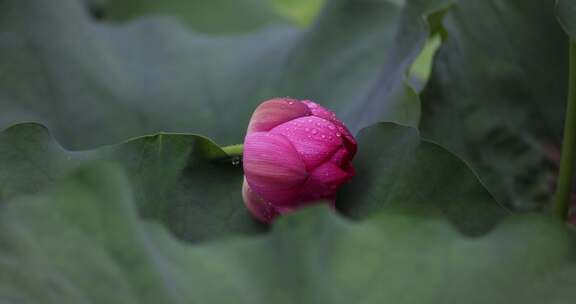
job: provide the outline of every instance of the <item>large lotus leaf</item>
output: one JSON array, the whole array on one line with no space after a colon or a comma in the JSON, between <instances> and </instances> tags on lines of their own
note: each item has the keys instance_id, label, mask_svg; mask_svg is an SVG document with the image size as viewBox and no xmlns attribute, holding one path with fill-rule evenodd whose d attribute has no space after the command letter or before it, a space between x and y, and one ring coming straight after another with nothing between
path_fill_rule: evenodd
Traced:
<instances>
[{"instance_id":1,"label":"large lotus leaf","mask_svg":"<svg viewBox=\"0 0 576 304\"><path fill-rule=\"evenodd\" d=\"M535 215L510 218L486 235L474 239L461 235L439 217L423 217L409 209L404 213L382 213L360 223L351 223L325 208L311 208L279 220L270 233L256 237L244 237L189 246L175 240L163 229L138 217L134 205L135 195L129 191L130 182L117 168L109 165L92 165L76 172L45 193L9 201L1 206L0 223L0 302L15 303L340 303L571 303L576 276L576 240L574 233L552 219Z\"/></svg>"},{"instance_id":2,"label":"large lotus leaf","mask_svg":"<svg viewBox=\"0 0 576 304\"><path fill-rule=\"evenodd\" d=\"M458 2L445 14L443 22L443 43L436 56L430 82L422 97L423 109L421 128L424 137L434 140L471 163L491 192L501 201L522 208L532 208L534 201L546 201L551 188L550 179L554 172L551 160L559 145L564 111L567 77L567 38L554 16L554 1L528 0L471 0Z\"/></svg>"},{"instance_id":3,"label":"large lotus leaf","mask_svg":"<svg viewBox=\"0 0 576 304\"><path fill-rule=\"evenodd\" d=\"M192 241L215 238L230 234L247 233L261 230L244 209L240 193L242 178L241 166L226 157L223 151L211 141L197 135L161 134L136 138L122 144L84 151L68 151L61 147L50 135L44 127L34 124L21 124L10 128L0 133L0 197L8 200L23 194L36 193L84 163L96 160L116 162L126 169L132 183L140 211L145 217L159 220L180 238ZM432 143L422 143L415 129L387 124L381 124L366 129L358 136L359 154L356 159L357 176L345 188L338 200L338 204L345 213L355 218L363 218L381 209L412 206L427 208L431 214L440 212L444 214L463 231L472 234L484 232L492 226L505 211L492 198L465 164L448 152Z\"/></svg>"},{"instance_id":4,"label":"large lotus leaf","mask_svg":"<svg viewBox=\"0 0 576 304\"><path fill-rule=\"evenodd\" d=\"M24 121L41 122L50 128L66 148L83 149L124 140L130 137L159 132L193 132L206 135L223 144L239 143L252 110L263 100L278 96L313 99L333 109L356 131L367 125L384 120L415 126L419 118L419 103L416 94L404 82L405 74L425 43L429 31L425 17L445 8L449 0L376 1L372 0L334 0L329 2L312 28L306 30L293 26L269 26L253 32L224 36L193 32L173 19L148 17L121 24L102 23L92 19L78 0L37 1L33 0L4 0L0 5L0 128Z\"/></svg>"}]
</instances>

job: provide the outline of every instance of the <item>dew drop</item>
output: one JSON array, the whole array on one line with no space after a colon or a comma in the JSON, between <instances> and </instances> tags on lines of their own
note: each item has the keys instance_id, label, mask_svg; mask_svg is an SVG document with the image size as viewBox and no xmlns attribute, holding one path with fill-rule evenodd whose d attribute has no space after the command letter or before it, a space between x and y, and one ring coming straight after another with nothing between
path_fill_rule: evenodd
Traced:
<instances>
[{"instance_id":1,"label":"dew drop","mask_svg":"<svg viewBox=\"0 0 576 304\"><path fill-rule=\"evenodd\" d=\"M318 130L316 129L312 129L312 133L315 134L319 133L318 132Z\"/></svg>"},{"instance_id":2,"label":"dew drop","mask_svg":"<svg viewBox=\"0 0 576 304\"><path fill-rule=\"evenodd\" d=\"M329 124L328 127L330 130L335 130L335 127L333 125Z\"/></svg>"},{"instance_id":3,"label":"dew drop","mask_svg":"<svg viewBox=\"0 0 576 304\"><path fill-rule=\"evenodd\" d=\"M294 101L289 101L288 103L289 105L293 105L294 103Z\"/></svg>"},{"instance_id":4,"label":"dew drop","mask_svg":"<svg viewBox=\"0 0 576 304\"><path fill-rule=\"evenodd\" d=\"M311 130L309 128L305 128L305 131L308 132Z\"/></svg>"},{"instance_id":5,"label":"dew drop","mask_svg":"<svg viewBox=\"0 0 576 304\"><path fill-rule=\"evenodd\" d=\"M337 137L341 137L341 133L340 132L336 132L335 134Z\"/></svg>"},{"instance_id":6,"label":"dew drop","mask_svg":"<svg viewBox=\"0 0 576 304\"><path fill-rule=\"evenodd\" d=\"M325 135L321 135L321 138L324 139L327 137Z\"/></svg>"}]
</instances>

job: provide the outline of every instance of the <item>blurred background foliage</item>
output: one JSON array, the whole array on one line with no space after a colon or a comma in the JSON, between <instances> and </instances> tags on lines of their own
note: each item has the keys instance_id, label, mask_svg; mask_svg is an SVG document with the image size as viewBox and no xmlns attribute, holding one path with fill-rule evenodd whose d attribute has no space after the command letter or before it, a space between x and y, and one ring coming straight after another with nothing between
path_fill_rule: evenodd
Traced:
<instances>
[{"instance_id":1,"label":"blurred background foliage","mask_svg":"<svg viewBox=\"0 0 576 304\"><path fill-rule=\"evenodd\" d=\"M0 230L0 302L17 303L186 303L270 303L319 303L457 303L571 303L576 275L576 241L574 231L544 215L515 213L545 209L556 180L566 87L567 33L575 36L576 5L569 1L515 0L164 0L4 0L0 2ZM240 143L251 112L260 101L279 95L313 99L336 111L359 137L358 176L342 190L337 203L341 216L317 207L282 219L278 224L267 228L251 220L240 199L241 167L229 160L219 145Z\"/></svg>"}]
</instances>

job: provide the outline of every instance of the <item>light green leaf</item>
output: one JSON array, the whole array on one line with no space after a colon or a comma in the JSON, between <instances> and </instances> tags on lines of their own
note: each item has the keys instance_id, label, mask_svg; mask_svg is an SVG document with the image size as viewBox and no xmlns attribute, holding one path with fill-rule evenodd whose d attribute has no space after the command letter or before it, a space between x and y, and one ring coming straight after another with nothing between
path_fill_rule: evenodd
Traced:
<instances>
[{"instance_id":1,"label":"light green leaf","mask_svg":"<svg viewBox=\"0 0 576 304\"><path fill-rule=\"evenodd\" d=\"M140 212L146 217L161 221L178 237L191 241L219 238L231 234L250 233L263 230L250 217L244 207L241 198L242 169L231 162L217 145L202 136L178 134L160 134L136 138L122 144L84 151L68 151L57 144L44 127L34 124L20 124L0 133L0 192L5 201L24 194L36 193L84 163L97 160L116 162L126 169L133 185ZM345 213L355 218L362 218L381 210L418 208L433 214L443 213L463 232L474 234L486 232L506 211L494 201L467 166L448 152L433 144L421 143L415 129L386 124L366 128L358 137L359 153L354 164L358 174L339 196L337 203Z\"/></svg>"},{"instance_id":2,"label":"light green leaf","mask_svg":"<svg viewBox=\"0 0 576 304\"><path fill-rule=\"evenodd\" d=\"M317 15L325 0L218 0L214 1L182 0L149 1L144 0L91 0L95 1L101 1L99 8L106 20L125 21L148 15L167 15L178 18L195 31L205 32L213 34L229 34L249 31L262 27L276 24L285 25L292 23L302 26L309 26Z\"/></svg>"},{"instance_id":3,"label":"light green leaf","mask_svg":"<svg viewBox=\"0 0 576 304\"><path fill-rule=\"evenodd\" d=\"M146 15L162 15L175 17L195 31L212 34L231 34L252 31L269 25L290 25L290 19L277 9L272 1L268 0L166 0L159 1L141 0L107 0L103 8L104 17L108 20L119 21L131 20Z\"/></svg>"}]
</instances>

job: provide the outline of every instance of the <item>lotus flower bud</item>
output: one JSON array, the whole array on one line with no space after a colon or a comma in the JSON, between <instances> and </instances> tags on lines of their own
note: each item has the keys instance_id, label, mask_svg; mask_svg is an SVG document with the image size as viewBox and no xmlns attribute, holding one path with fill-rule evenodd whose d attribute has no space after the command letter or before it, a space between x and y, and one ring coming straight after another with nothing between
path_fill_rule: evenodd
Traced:
<instances>
[{"instance_id":1,"label":"lotus flower bud","mask_svg":"<svg viewBox=\"0 0 576 304\"><path fill-rule=\"evenodd\" d=\"M321 200L328 201L334 206L337 190L355 174L351 162L357 150L356 141L349 131L334 113L311 101L305 100L301 101L287 98L275 98L262 103L254 112L249 123L244 143L243 164L245 177L242 190L243 199L246 206L257 219L269 223L277 216Z\"/></svg>"}]
</instances>

